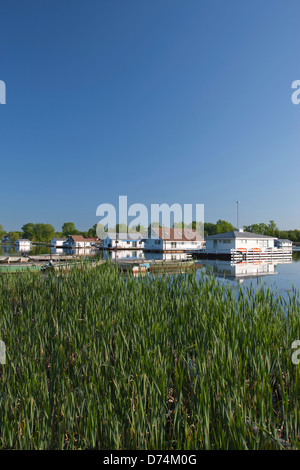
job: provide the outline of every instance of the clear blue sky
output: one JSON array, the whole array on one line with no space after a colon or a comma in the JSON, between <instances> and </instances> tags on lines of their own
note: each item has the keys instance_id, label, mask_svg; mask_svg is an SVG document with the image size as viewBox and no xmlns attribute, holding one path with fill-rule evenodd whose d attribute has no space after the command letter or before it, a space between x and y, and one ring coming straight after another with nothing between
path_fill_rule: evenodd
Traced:
<instances>
[{"instance_id":1,"label":"clear blue sky","mask_svg":"<svg viewBox=\"0 0 300 470\"><path fill-rule=\"evenodd\" d=\"M300 0L81 0L9 0L0 4L0 79L6 82L8 103L0 106L1 207L0 222L6 230L19 229L26 222L52 223L58 231L64 221L73 221L79 230L87 229L97 222L96 209L100 203L117 203L119 195L128 195L128 203L178 203L205 204L205 221L214 222L220 218L236 223L236 200L240 200L240 225L275 220L279 228L299 228L300 107L291 103L292 81L300 79Z\"/></svg>"}]
</instances>

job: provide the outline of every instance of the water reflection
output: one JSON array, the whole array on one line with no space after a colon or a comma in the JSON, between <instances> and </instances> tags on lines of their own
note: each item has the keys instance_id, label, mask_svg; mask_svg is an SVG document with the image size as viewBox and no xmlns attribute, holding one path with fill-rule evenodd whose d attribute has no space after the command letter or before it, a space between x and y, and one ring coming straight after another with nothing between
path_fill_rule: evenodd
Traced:
<instances>
[{"instance_id":1,"label":"water reflection","mask_svg":"<svg viewBox=\"0 0 300 470\"><path fill-rule=\"evenodd\" d=\"M51 254L53 255L68 256L70 255L75 256L94 256L95 254L99 254L99 250L98 249L84 248L79 248L75 249L73 248L51 247Z\"/></svg>"},{"instance_id":2,"label":"water reflection","mask_svg":"<svg viewBox=\"0 0 300 470\"><path fill-rule=\"evenodd\" d=\"M298 250L294 250L293 253L293 261L298 262L300 262L300 249Z\"/></svg>"},{"instance_id":3,"label":"water reflection","mask_svg":"<svg viewBox=\"0 0 300 470\"><path fill-rule=\"evenodd\" d=\"M43 254L50 254L50 247L43 245L33 245L30 247L18 247L14 245L10 245L6 244L8 245L0 245L0 255L5 255L5 256L9 255L11 256L15 255L30 254L34 255Z\"/></svg>"},{"instance_id":4,"label":"water reflection","mask_svg":"<svg viewBox=\"0 0 300 470\"><path fill-rule=\"evenodd\" d=\"M191 259L191 255L184 253L171 253L149 252L145 252L142 250L126 250L108 251L104 250L104 259L110 259L114 260L116 259L120 260L125 259L137 259L147 261L186 261Z\"/></svg>"},{"instance_id":5,"label":"water reflection","mask_svg":"<svg viewBox=\"0 0 300 470\"><path fill-rule=\"evenodd\" d=\"M215 260L203 260L196 263L203 267L207 273L214 273L217 277L241 283L252 278L256 278L264 276L268 276L279 275L275 267L279 264L292 264L292 260L285 260L273 262L258 261L254 262L239 262Z\"/></svg>"}]
</instances>

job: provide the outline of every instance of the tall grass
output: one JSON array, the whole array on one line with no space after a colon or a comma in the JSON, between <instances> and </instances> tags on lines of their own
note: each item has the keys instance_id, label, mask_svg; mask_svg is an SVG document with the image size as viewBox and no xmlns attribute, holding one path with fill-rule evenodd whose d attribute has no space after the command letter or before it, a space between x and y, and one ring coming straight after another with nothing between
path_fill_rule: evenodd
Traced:
<instances>
[{"instance_id":1,"label":"tall grass","mask_svg":"<svg viewBox=\"0 0 300 470\"><path fill-rule=\"evenodd\" d=\"M292 363L292 342L300 337L299 305L294 294L285 302L278 294L268 290L240 290L237 300L230 288L220 284L214 276L197 278L195 272L185 275L136 278L122 275L116 266L107 265L89 269L83 266L58 275L26 273L0 277L0 338L6 344L6 365L0 365L0 448L29 449L268 449L299 448L300 422L299 394L300 390L300 366Z\"/></svg>"}]
</instances>

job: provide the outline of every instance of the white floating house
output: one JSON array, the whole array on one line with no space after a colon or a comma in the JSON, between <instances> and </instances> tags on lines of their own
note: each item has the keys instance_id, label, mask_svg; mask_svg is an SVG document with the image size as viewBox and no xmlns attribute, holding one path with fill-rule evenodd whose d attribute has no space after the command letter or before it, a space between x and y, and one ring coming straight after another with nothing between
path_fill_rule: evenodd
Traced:
<instances>
[{"instance_id":1,"label":"white floating house","mask_svg":"<svg viewBox=\"0 0 300 470\"><path fill-rule=\"evenodd\" d=\"M30 249L31 245L31 241L27 239L25 239L19 238L15 243L16 247L20 249Z\"/></svg>"},{"instance_id":2,"label":"white floating house","mask_svg":"<svg viewBox=\"0 0 300 470\"><path fill-rule=\"evenodd\" d=\"M51 241L51 246L54 247L63 247L67 240L67 238L53 238Z\"/></svg>"},{"instance_id":3,"label":"white floating house","mask_svg":"<svg viewBox=\"0 0 300 470\"><path fill-rule=\"evenodd\" d=\"M70 235L63 244L62 246L68 248L91 248L99 245L100 241L96 238L86 238L81 235Z\"/></svg>"},{"instance_id":4,"label":"white floating house","mask_svg":"<svg viewBox=\"0 0 300 470\"><path fill-rule=\"evenodd\" d=\"M125 250L136 249L134 250L144 249L144 239L143 234L137 232L134 233L107 233L107 236L104 238L103 243L104 249L116 249L114 248Z\"/></svg>"},{"instance_id":5,"label":"white floating house","mask_svg":"<svg viewBox=\"0 0 300 470\"><path fill-rule=\"evenodd\" d=\"M238 230L206 237L206 252L214 254L217 253L231 253L231 250L241 251L247 252L245 251L253 250L262 251L270 249L274 249L274 243L275 239L274 237L257 234L249 232L245 232L241 229Z\"/></svg>"},{"instance_id":6,"label":"white floating house","mask_svg":"<svg viewBox=\"0 0 300 470\"><path fill-rule=\"evenodd\" d=\"M286 250L292 250L293 242L287 239L275 239L274 243L275 245L275 247L280 248Z\"/></svg>"},{"instance_id":7,"label":"white floating house","mask_svg":"<svg viewBox=\"0 0 300 470\"><path fill-rule=\"evenodd\" d=\"M145 241L145 250L150 251L157 251L161 252L170 251L175 251L179 252L183 251L200 250L204 249L205 245L205 241L200 235L197 231L191 229L183 228L185 229L169 228L163 227L161 228L151 228L148 234L148 237Z\"/></svg>"}]
</instances>

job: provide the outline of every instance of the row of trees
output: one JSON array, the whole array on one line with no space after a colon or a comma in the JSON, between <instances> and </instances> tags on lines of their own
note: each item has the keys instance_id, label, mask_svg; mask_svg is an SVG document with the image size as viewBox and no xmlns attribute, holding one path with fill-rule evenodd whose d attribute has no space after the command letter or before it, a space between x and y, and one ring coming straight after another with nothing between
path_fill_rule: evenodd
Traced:
<instances>
[{"instance_id":1,"label":"row of trees","mask_svg":"<svg viewBox=\"0 0 300 470\"><path fill-rule=\"evenodd\" d=\"M97 237L97 224L94 224L88 231L79 231L73 222L65 222L62 227L60 232L55 231L55 229L51 224L35 223L28 223L22 226L22 231L14 231L8 232L9 238L14 242L19 238L26 238L34 242L42 242L49 243L53 237L67 237L70 235L82 235L85 237ZM257 223L247 226L243 226L244 230L249 232L276 237L281 238L288 239L294 242L300 242L300 230L279 230L275 222L271 219L268 224L262 223ZM208 236L232 231L237 229L232 224L224 220L220 219L215 223L204 223L204 227L197 225L195 221L186 226L183 222L173 224L173 228L184 228L182 227L197 229L202 228L204 232L204 237ZM141 225L129 228L126 224L117 224L116 227L110 227L106 231L126 232L135 231L144 233L147 229ZM0 224L0 241L6 233ZM152 227L162 227L158 222L152 224ZM105 226L101 226L103 230ZM151 226L149 224L148 230Z\"/></svg>"},{"instance_id":2,"label":"row of trees","mask_svg":"<svg viewBox=\"0 0 300 470\"><path fill-rule=\"evenodd\" d=\"M253 224L249 226L244 226L244 230L255 233L277 237L283 239L288 239L294 242L300 242L300 230L296 229L290 230L279 230L275 222L272 220L267 224L263 223Z\"/></svg>"},{"instance_id":3,"label":"row of trees","mask_svg":"<svg viewBox=\"0 0 300 470\"><path fill-rule=\"evenodd\" d=\"M288 239L294 242L300 242L300 230L295 229L291 230L279 230L274 220L270 220L268 224L264 223L256 223L248 226L244 224L243 229L244 231L263 235L275 237L283 239ZM220 233L224 233L237 229L229 223L223 220L218 220L216 224L210 223L204 223L204 232L205 236L214 235Z\"/></svg>"},{"instance_id":4,"label":"row of trees","mask_svg":"<svg viewBox=\"0 0 300 470\"><path fill-rule=\"evenodd\" d=\"M52 238L59 237L67 237L70 235L82 235L86 237L96 237L96 224L91 228L87 231L81 231L77 230L74 223L70 222L65 222L62 227L60 232L55 231L55 228L51 224L37 223L28 223L22 226L21 231L12 231L8 232L4 231L2 225L0 225L0 239L1 241L6 233L9 237L9 238L13 243L19 238L25 238L35 242L49 243Z\"/></svg>"}]
</instances>

